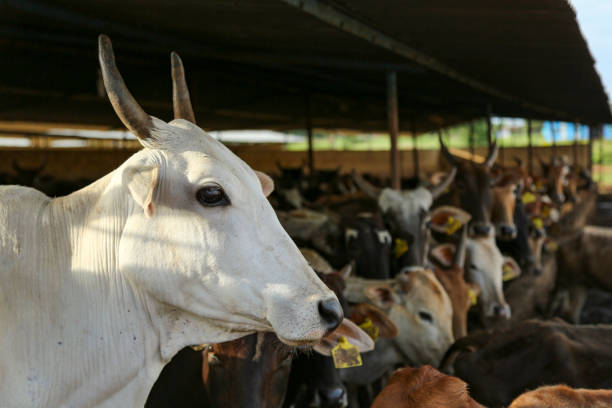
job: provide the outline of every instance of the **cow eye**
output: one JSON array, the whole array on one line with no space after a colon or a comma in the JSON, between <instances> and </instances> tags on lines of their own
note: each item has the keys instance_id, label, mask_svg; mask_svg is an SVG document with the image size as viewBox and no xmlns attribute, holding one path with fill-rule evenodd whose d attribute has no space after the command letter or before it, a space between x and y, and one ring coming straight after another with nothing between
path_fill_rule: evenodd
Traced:
<instances>
[{"instance_id":1,"label":"cow eye","mask_svg":"<svg viewBox=\"0 0 612 408\"><path fill-rule=\"evenodd\" d=\"M230 204L229 198L226 195L224 191L220 186L216 185L210 185L202 188L197 191L196 196L197 200L204 206L210 207L221 206L225 206Z\"/></svg>"},{"instance_id":2,"label":"cow eye","mask_svg":"<svg viewBox=\"0 0 612 408\"><path fill-rule=\"evenodd\" d=\"M427 312L423 311L419 311L418 314L418 315L420 319L429 323L433 323L433 318L431 314Z\"/></svg>"}]
</instances>

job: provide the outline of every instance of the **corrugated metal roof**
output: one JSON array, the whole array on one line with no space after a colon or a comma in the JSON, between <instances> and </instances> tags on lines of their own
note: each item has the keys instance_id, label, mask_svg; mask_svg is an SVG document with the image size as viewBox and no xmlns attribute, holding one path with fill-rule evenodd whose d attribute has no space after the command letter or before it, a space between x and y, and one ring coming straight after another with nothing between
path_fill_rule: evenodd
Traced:
<instances>
[{"instance_id":1,"label":"corrugated metal roof","mask_svg":"<svg viewBox=\"0 0 612 408\"><path fill-rule=\"evenodd\" d=\"M99 95L97 80L96 36L102 31L112 37L119 67L133 93L149 113L170 120L169 52L176 49L184 60L198 120L203 127L211 129L268 128L282 129L303 127L309 106L314 127L386 130L385 71L398 70L400 130L431 128L483 116L489 103L496 115L588 122L612 122L606 96L571 7L566 0L467 0L417 0L285 1L279 0L233 1L147 0L82 2L74 0L60 0L44 3L32 0L6 0L0 4L0 52L3 56L0 66L0 121L13 120L75 123L120 126L108 103ZM353 21L393 40L391 48L375 44L351 33L342 21ZM436 64L421 64L401 53L401 47L415 51L486 88L478 88L436 69ZM309 4L325 7L344 18L337 26L301 9Z\"/></svg>"}]
</instances>

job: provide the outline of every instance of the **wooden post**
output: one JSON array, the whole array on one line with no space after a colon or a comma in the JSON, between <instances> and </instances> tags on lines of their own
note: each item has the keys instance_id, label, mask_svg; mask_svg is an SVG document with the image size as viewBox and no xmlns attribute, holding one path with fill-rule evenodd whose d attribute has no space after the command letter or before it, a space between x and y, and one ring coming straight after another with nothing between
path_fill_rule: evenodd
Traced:
<instances>
[{"instance_id":1,"label":"wooden post","mask_svg":"<svg viewBox=\"0 0 612 408\"><path fill-rule=\"evenodd\" d=\"M417 145L417 137L416 122L413 122L412 136L413 138L413 160L414 178L418 180L419 178L419 171L420 167L419 162L419 157Z\"/></svg>"},{"instance_id":2,"label":"wooden post","mask_svg":"<svg viewBox=\"0 0 612 408\"><path fill-rule=\"evenodd\" d=\"M308 95L306 103L307 104L306 109L306 128L308 144L308 162L309 174L313 175L315 168L314 160L313 143L312 121L311 108L311 101Z\"/></svg>"},{"instance_id":3,"label":"wooden post","mask_svg":"<svg viewBox=\"0 0 612 408\"><path fill-rule=\"evenodd\" d=\"M594 125L590 125L589 128L588 149L588 155L587 159L588 163L588 168L589 172L592 178L593 176L593 144L594 134L596 130Z\"/></svg>"},{"instance_id":4,"label":"wooden post","mask_svg":"<svg viewBox=\"0 0 612 408\"><path fill-rule=\"evenodd\" d=\"M401 189L401 183L399 165L399 153L397 144L397 140L399 131L398 126L397 82L396 72L392 71L387 73L387 103L388 125L389 129L391 146L390 156L390 165L391 187L397 190Z\"/></svg>"},{"instance_id":5,"label":"wooden post","mask_svg":"<svg viewBox=\"0 0 612 408\"><path fill-rule=\"evenodd\" d=\"M528 160L528 169L529 175L533 176L533 151L532 130L532 126L531 119L527 119L527 126L528 146L527 150Z\"/></svg>"},{"instance_id":6,"label":"wooden post","mask_svg":"<svg viewBox=\"0 0 612 408\"><path fill-rule=\"evenodd\" d=\"M573 154L573 163L575 167L579 164L578 161L578 140L580 135L579 130L579 125L576 121L574 124L575 129L574 133Z\"/></svg>"},{"instance_id":7,"label":"wooden post","mask_svg":"<svg viewBox=\"0 0 612 408\"><path fill-rule=\"evenodd\" d=\"M469 130L469 134L468 138L469 144L469 148L472 161L474 158L475 153L475 149L474 142L475 144L474 137L474 123L472 120L470 123Z\"/></svg>"},{"instance_id":8,"label":"wooden post","mask_svg":"<svg viewBox=\"0 0 612 408\"><path fill-rule=\"evenodd\" d=\"M552 143L551 152L551 161L552 163L552 159L556 156L556 138L557 138L555 126L555 122L551 120Z\"/></svg>"},{"instance_id":9,"label":"wooden post","mask_svg":"<svg viewBox=\"0 0 612 408\"><path fill-rule=\"evenodd\" d=\"M490 103L488 103L487 106L487 113L486 117L487 125L487 136L488 150L490 154L492 147L492 125L491 120L492 112L492 108Z\"/></svg>"}]
</instances>

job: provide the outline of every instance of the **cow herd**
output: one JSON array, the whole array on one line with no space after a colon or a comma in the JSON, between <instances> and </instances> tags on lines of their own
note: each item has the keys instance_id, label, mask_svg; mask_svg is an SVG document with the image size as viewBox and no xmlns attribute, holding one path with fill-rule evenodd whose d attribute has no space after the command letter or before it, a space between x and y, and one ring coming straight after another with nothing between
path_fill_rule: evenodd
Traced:
<instances>
[{"instance_id":1,"label":"cow herd","mask_svg":"<svg viewBox=\"0 0 612 408\"><path fill-rule=\"evenodd\" d=\"M171 56L174 120L168 123L147 114L131 95L117 68L109 38L99 36L100 66L109 101L126 127L137 136L144 148L101 180L73 185L39 177L40 169L15 168L15 174L1 177L6 186L0 187L0 404L9 407L307 407L612 407L612 325L612 279L607 271L612 229L587 224L594 219L598 191L587 172L561 156L542 163L539 174L529 174L520 161L511 166L498 165L495 143L484 160L467 160L451 152L440 138L442 173L398 191L385 187L385 181L370 175L279 166L275 179L254 170L197 126L181 60L175 52Z\"/></svg>"}]
</instances>

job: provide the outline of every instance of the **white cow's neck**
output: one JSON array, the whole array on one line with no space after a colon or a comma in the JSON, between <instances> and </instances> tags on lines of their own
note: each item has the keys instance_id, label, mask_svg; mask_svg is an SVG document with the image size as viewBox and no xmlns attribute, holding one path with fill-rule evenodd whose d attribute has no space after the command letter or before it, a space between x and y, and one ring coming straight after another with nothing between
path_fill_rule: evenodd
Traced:
<instances>
[{"instance_id":1,"label":"white cow's neck","mask_svg":"<svg viewBox=\"0 0 612 408\"><path fill-rule=\"evenodd\" d=\"M5 281L12 285L0 286L0 376L0 401L8 406L23 406L23 395L27 396L26 406L60 406L65 407L100 406L143 406L150 390L166 362L183 347L212 339L230 340L243 335L222 330L198 317L186 315L152 299L118 271L118 251L122 233L130 213L141 210L127 194L120 181L121 168L89 186L66 197L51 200L25 188L14 193L32 195L20 205L17 199L0 201L1 246L0 255L8 249L17 253L1 259L16 259L14 267L5 265L0 272L16 275ZM11 374L1 361L18 360L17 368L11 364ZM24 231L22 236L11 236L11 230ZM31 336L24 341L19 331L26 332Z\"/></svg>"}]
</instances>

